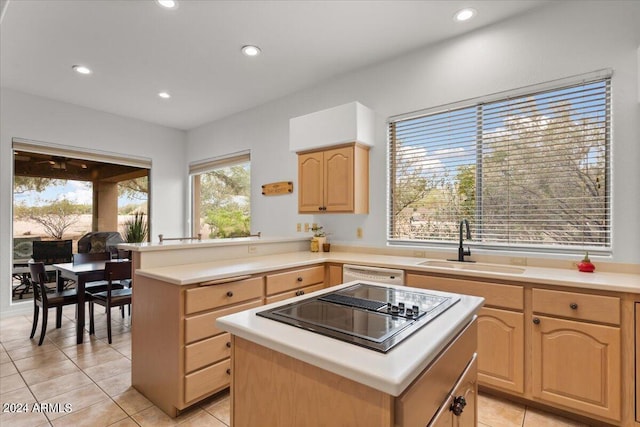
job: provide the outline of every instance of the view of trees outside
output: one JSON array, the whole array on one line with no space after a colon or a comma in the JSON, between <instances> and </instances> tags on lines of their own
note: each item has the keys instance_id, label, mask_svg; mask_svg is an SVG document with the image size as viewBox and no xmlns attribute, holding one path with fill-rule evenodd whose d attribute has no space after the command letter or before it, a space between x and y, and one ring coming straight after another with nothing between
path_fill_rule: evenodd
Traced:
<instances>
[{"instance_id":1,"label":"view of trees outside","mask_svg":"<svg viewBox=\"0 0 640 427\"><path fill-rule=\"evenodd\" d=\"M14 181L14 236L38 236L44 239L58 239L69 238L76 240L88 232L92 230L92 186L91 182L15 176ZM121 182L118 187L119 197L119 223L125 221L127 216L136 212L147 213L148 195L148 179L145 177Z\"/></svg>"},{"instance_id":2,"label":"view of trees outside","mask_svg":"<svg viewBox=\"0 0 640 427\"><path fill-rule=\"evenodd\" d=\"M608 164L608 80L503 101L484 104L390 124L393 139L392 156L392 208L389 238L401 240L458 241L459 221L465 217L472 225L473 239L483 243L503 245L606 247L610 245L609 231Z\"/></svg>"},{"instance_id":3,"label":"view of trees outside","mask_svg":"<svg viewBox=\"0 0 640 427\"><path fill-rule=\"evenodd\" d=\"M198 175L200 182L199 188L200 192L200 232L204 237L216 238L244 237L250 235L250 164L246 163L216 169Z\"/></svg>"}]
</instances>

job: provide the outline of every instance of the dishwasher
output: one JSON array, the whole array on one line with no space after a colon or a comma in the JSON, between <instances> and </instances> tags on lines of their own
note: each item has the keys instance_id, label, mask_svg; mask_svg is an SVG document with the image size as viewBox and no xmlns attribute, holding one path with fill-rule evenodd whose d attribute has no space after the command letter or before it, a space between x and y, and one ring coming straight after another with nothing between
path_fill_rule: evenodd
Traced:
<instances>
[{"instance_id":1,"label":"dishwasher","mask_svg":"<svg viewBox=\"0 0 640 427\"><path fill-rule=\"evenodd\" d=\"M398 269L382 268L366 266L343 264L343 283L359 280L366 280L389 284L404 285L404 271Z\"/></svg>"}]
</instances>

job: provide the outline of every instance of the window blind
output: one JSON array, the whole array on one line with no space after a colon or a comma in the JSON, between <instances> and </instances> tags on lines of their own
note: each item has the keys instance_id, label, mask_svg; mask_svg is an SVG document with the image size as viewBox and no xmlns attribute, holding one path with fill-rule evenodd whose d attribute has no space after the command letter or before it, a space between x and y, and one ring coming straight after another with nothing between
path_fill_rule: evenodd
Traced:
<instances>
[{"instance_id":1,"label":"window blind","mask_svg":"<svg viewBox=\"0 0 640 427\"><path fill-rule=\"evenodd\" d=\"M241 151L218 157L212 158L190 163L189 166L189 174L198 174L210 171L215 169L232 166L248 162L250 161L250 151Z\"/></svg>"},{"instance_id":2,"label":"window blind","mask_svg":"<svg viewBox=\"0 0 640 427\"><path fill-rule=\"evenodd\" d=\"M564 248L599 249L610 247L610 190L609 167L611 110L610 105L610 75L552 88L510 96L496 97L427 113L389 120L390 168L389 242L458 242L460 219L467 218L472 226L472 241L479 245L517 248L560 249Z\"/></svg>"}]
</instances>

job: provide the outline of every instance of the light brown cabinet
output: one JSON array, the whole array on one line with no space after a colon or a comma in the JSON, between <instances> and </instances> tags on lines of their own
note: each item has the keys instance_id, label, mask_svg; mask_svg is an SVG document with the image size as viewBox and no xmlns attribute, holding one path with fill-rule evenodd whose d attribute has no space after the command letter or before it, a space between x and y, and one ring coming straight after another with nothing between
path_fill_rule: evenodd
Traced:
<instances>
[{"instance_id":1,"label":"light brown cabinet","mask_svg":"<svg viewBox=\"0 0 640 427\"><path fill-rule=\"evenodd\" d=\"M328 425L397 427L420 426L428 425L444 404L448 407L453 391L466 397L467 403L460 418L466 423L450 425L476 426L476 388L474 363L477 330L475 322L471 322L409 386L400 396L396 397L301 361L292 357L238 337L233 337L232 379L233 383L231 423L237 427L263 425L275 426Z\"/></svg>"},{"instance_id":2,"label":"light brown cabinet","mask_svg":"<svg viewBox=\"0 0 640 427\"><path fill-rule=\"evenodd\" d=\"M640 346L632 337L633 310L627 295L608 292L586 291L524 283L516 284L464 279L409 272L406 279L409 286L480 296L485 298L485 305L478 314L478 381L479 385L580 415L618 425L631 425L637 417L634 407L640 408L638 384L633 385L633 376L624 373L637 371L638 361L627 349Z\"/></svg>"},{"instance_id":3,"label":"light brown cabinet","mask_svg":"<svg viewBox=\"0 0 640 427\"><path fill-rule=\"evenodd\" d=\"M325 269L324 265L320 265L306 268L299 268L283 272L266 275L266 296L265 303L268 304L319 290L324 288L325 273Z\"/></svg>"},{"instance_id":4,"label":"light brown cabinet","mask_svg":"<svg viewBox=\"0 0 640 427\"><path fill-rule=\"evenodd\" d=\"M565 292L534 288L532 294L532 395L542 401L551 402L586 413L618 421L621 421L621 355L620 302L618 298L571 292ZM591 322L607 322L613 325L598 324Z\"/></svg>"},{"instance_id":5,"label":"light brown cabinet","mask_svg":"<svg viewBox=\"0 0 640 427\"><path fill-rule=\"evenodd\" d=\"M186 286L179 286L137 275L132 317L136 318L132 325L132 385L167 414L174 417L182 410L230 385L230 362L231 342L229 334L216 327L215 320L219 317L263 305L264 281L263 276L234 278Z\"/></svg>"},{"instance_id":6,"label":"light brown cabinet","mask_svg":"<svg viewBox=\"0 0 640 427\"><path fill-rule=\"evenodd\" d=\"M478 425L477 420L477 401L476 397L477 393L477 357L474 357L453 390L451 395L431 422L428 427L475 427Z\"/></svg>"},{"instance_id":7,"label":"light brown cabinet","mask_svg":"<svg viewBox=\"0 0 640 427\"><path fill-rule=\"evenodd\" d=\"M359 214L368 213L369 152L367 147L355 143L350 145L298 154L298 199L299 213L354 213Z\"/></svg>"},{"instance_id":8,"label":"light brown cabinet","mask_svg":"<svg viewBox=\"0 0 640 427\"><path fill-rule=\"evenodd\" d=\"M466 280L409 273L406 277L407 286L485 297L485 303L478 314L478 379L480 383L520 394L524 393L524 316L523 312L524 304L523 287Z\"/></svg>"}]
</instances>

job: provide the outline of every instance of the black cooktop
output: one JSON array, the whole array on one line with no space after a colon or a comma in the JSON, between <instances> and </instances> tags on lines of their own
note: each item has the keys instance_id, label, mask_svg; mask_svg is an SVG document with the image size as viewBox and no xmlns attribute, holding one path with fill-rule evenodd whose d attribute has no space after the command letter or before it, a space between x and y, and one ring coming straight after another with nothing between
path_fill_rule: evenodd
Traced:
<instances>
[{"instance_id":1,"label":"black cooktop","mask_svg":"<svg viewBox=\"0 0 640 427\"><path fill-rule=\"evenodd\" d=\"M461 299L458 295L443 296L395 288L359 283L352 286L316 297L299 301L256 313L257 315L298 327L320 334L385 353Z\"/></svg>"}]
</instances>

